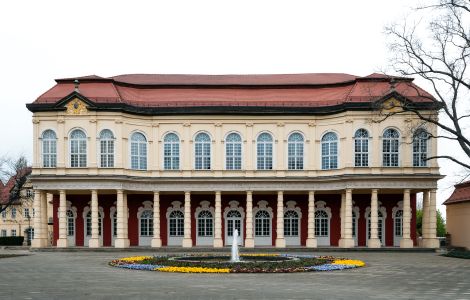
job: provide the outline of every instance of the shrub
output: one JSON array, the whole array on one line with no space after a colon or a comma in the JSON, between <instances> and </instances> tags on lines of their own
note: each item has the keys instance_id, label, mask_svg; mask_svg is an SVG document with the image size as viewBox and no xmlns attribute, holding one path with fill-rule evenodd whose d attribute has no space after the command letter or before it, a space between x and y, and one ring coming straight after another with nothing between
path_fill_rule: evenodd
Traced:
<instances>
[{"instance_id":1,"label":"shrub","mask_svg":"<svg viewBox=\"0 0 470 300\"><path fill-rule=\"evenodd\" d=\"M18 236L12 237L14 236L10 236L6 237L0 237L0 245L5 246L19 246L23 245L24 239L24 237L22 236Z\"/></svg>"}]
</instances>

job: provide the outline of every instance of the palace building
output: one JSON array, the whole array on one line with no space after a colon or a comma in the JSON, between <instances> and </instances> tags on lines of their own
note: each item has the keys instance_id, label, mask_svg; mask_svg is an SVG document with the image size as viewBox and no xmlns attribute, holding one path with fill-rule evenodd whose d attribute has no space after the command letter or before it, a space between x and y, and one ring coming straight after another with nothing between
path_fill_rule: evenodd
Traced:
<instances>
[{"instance_id":1,"label":"palace building","mask_svg":"<svg viewBox=\"0 0 470 300\"><path fill-rule=\"evenodd\" d=\"M422 124L414 114L400 112L404 105L425 114L438 114L431 95L414 84L411 79L374 74L364 77L342 74L241 75L153 75L135 74L110 77L90 76L55 80L57 84L26 106L33 114L34 150L32 182L34 189L34 247L45 247L47 243L47 198L53 202L53 245L60 247L83 246L87 247L172 246L204 246L223 247L231 244L234 230L238 228L240 245L247 247L269 246L282 247L398 247L409 248L417 245L416 226L416 193L424 194L423 247L438 247L436 236L436 181L441 178L436 160L425 160L437 153L437 140L428 138L438 132L434 124Z\"/></svg>"}]
</instances>

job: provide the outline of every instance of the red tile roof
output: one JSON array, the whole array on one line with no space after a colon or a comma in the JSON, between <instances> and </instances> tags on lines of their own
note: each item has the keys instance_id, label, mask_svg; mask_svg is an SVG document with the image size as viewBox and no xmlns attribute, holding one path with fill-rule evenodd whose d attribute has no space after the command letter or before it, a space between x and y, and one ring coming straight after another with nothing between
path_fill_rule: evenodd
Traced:
<instances>
[{"instance_id":1,"label":"red tile roof","mask_svg":"<svg viewBox=\"0 0 470 300\"><path fill-rule=\"evenodd\" d=\"M75 78L56 79L57 84L34 101L33 105L40 104L53 104L63 99L74 91L74 79L80 80L79 93L97 104L124 104L137 107L180 107L203 106L229 106L326 107L350 102L358 103L376 101L391 92L391 78L395 80L395 91L409 100L415 102L431 102L432 96L414 84L410 78L393 77L375 73L365 77L336 73L320 73L318 74L255 75L164 75L136 74L122 75L106 78L94 75Z\"/></svg>"},{"instance_id":2,"label":"red tile roof","mask_svg":"<svg viewBox=\"0 0 470 300\"><path fill-rule=\"evenodd\" d=\"M0 203L4 204L8 203L10 195L11 189L15 186L16 182L17 175L10 177L6 184L3 186L3 183L0 184L4 187L0 188ZM19 176L23 176L23 174L30 175L33 168L29 167L27 168L21 169L18 173Z\"/></svg>"},{"instance_id":3,"label":"red tile roof","mask_svg":"<svg viewBox=\"0 0 470 300\"><path fill-rule=\"evenodd\" d=\"M455 189L453 193L443 204L446 205L470 201L470 181L466 181L466 182L455 185Z\"/></svg>"}]
</instances>

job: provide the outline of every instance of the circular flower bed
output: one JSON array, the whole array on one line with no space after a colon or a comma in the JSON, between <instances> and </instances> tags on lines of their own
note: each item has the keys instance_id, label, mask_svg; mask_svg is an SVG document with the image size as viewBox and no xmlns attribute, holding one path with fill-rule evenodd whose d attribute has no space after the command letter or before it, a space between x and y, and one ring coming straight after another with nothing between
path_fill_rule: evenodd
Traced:
<instances>
[{"instance_id":1,"label":"circular flower bed","mask_svg":"<svg viewBox=\"0 0 470 300\"><path fill-rule=\"evenodd\" d=\"M366 266L364 262L359 260L353 260L328 256L301 255L281 254L241 254L241 262L230 262L230 256L196 255L174 256L140 256L128 257L114 260L109 263L111 266L136 270L144 270L164 272L195 273L286 273L299 272L328 271L349 269Z\"/></svg>"}]
</instances>

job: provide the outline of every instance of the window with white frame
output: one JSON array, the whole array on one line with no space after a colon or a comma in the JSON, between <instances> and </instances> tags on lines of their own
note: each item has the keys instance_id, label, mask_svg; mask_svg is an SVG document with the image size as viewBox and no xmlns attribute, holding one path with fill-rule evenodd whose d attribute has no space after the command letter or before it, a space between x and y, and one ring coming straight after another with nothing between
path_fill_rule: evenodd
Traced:
<instances>
[{"instance_id":1,"label":"window with white frame","mask_svg":"<svg viewBox=\"0 0 470 300\"><path fill-rule=\"evenodd\" d=\"M197 226L198 226L197 230L199 238L200 237L209 237L213 236L213 217L211 212L207 210L202 210L198 215L198 222Z\"/></svg>"},{"instance_id":2,"label":"window with white frame","mask_svg":"<svg viewBox=\"0 0 470 300\"><path fill-rule=\"evenodd\" d=\"M320 237L327 237L329 234L329 220L327 212L323 210L317 210L315 213L315 236Z\"/></svg>"},{"instance_id":3,"label":"window with white frame","mask_svg":"<svg viewBox=\"0 0 470 300\"><path fill-rule=\"evenodd\" d=\"M57 138L55 132L51 130L47 130L43 132L42 137L42 163L44 168L54 168L56 167L57 159Z\"/></svg>"},{"instance_id":4,"label":"window with white frame","mask_svg":"<svg viewBox=\"0 0 470 300\"><path fill-rule=\"evenodd\" d=\"M284 213L284 235L288 237L294 236L298 236L299 234L299 216L297 212L293 210L289 210Z\"/></svg>"},{"instance_id":5,"label":"window with white frame","mask_svg":"<svg viewBox=\"0 0 470 300\"><path fill-rule=\"evenodd\" d=\"M170 212L169 219L169 233L170 237L177 237L184 236L184 213L180 211L174 211Z\"/></svg>"},{"instance_id":6,"label":"window with white frame","mask_svg":"<svg viewBox=\"0 0 470 300\"><path fill-rule=\"evenodd\" d=\"M11 235L12 237L16 237L17 235L17 233L16 229L12 229L11 231Z\"/></svg>"},{"instance_id":7,"label":"window with white frame","mask_svg":"<svg viewBox=\"0 0 470 300\"><path fill-rule=\"evenodd\" d=\"M117 211L113 213L112 220L113 232L113 236L116 237L117 235Z\"/></svg>"},{"instance_id":8,"label":"window with white frame","mask_svg":"<svg viewBox=\"0 0 470 300\"><path fill-rule=\"evenodd\" d=\"M7 230L3 229L2 228L0 236L2 237L6 237L7 235Z\"/></svg>"},{"instance_id":9,"label":"window with white frame","mask_svg":"<svg viewBox=\"0 0 470 300\"><path fill-rule=\"evenodd\" d=\"M383 241L383 231L384 221L382 212L379 209L378 212L378 233L378 237L380 241ZM368 229L367 236L369 240L371 237L371 214L369 211L368 220L368 225L367 227Z\"/></svg>"},{"instance_id":10,"label":"window with white frame","mask_svg":"<svg viewBox=\"0 0 470 300\"><path fill-rule=\"evenodd\" d=\"M138 170L147 170L147 141L144 135L139 132L134 132L131 137L131 169Z\"/></svg>"},{"instance_id":11,"label":"window with white frame","mask_svg":"<svg viewBox=\"0 0 470 300\"><path fill-rule=\"evenodd\" d=\"M226 138L225 142L226 158L226 170L241 170L242 152L242 140L240 135L236 133L230 133Z\"/></svg>"},{"instance_id":12,"label":"window with white frame","mask_svg":"<svg viewBox=\"0 0 470 300\"><path fill-rule=\"evenodd\" d=\"M332 132L328 132L322 137L321 144L322 166L322 170L334 169L338 168L338 138L336 134Z\"/></svg>"},{"instance_id":13,"label":"window with white frame","mask_svg":"<svg viewBox=\"0 0 470 300\"><path fill-rule=\"evenodd\" d=\"M34 190L28 189L26 191L26 197L28 198L32 198L34 194L33 191Z\"/></svg>"},{"instance_id":14,"label":"window with white frame","mask_svg":"<svg viewBox=\"0 0 470 300\"><path fill-rule=\"evenodd\" d=\"M164 170L178 170L180 167L180 144L179 137L174 133L167 133L164 138L164 150L163 148L164 156Z\"/></svg>"},{"instance_id":15,"label":"window with white frame","mask_svg":"<svg viewBox=\"0 0 470 300\"><path fill-rule=\"evenodd\" d=\"M399 140L400 136L397 130L390 128L385 130L383 136L383 167L399 167Z\"/></svg>"},{"instance_id":16,"label":"window with white frame","mask_svg":"<svg viewBox=\"0 0 470 300\"><path fill-rule=\"evenodd\" d=\"M403 210L400 210L396 211L394 220L395 236L397 236L401 237L403 234Z\"/></svg>"},{"instance_id":17,"label":"window with white frame","mask_svg":"<svg viewBox=\"0 0 470 300\"><path fill-rule=\"evenodd\" d=\"M7 213L5 209L3 212L2 210L2 219L5 220L7 215Z\"/></svg>"},{"instance_id":18,"label":"window with white frame","mask_svg":"<svg viewBox=\"0 0 470 300\"><path fill-rule=\"evenodd\" d=\"M16 219L17 211L17 209L16 208L12 208L11 211L11 217L12 219Z\"/></svg>"},{"instance_id":19,"label":"window with white frame","mask_svg":"<svg viewBox=\"0 0 470 300\"><path fill-rule=\"evenodd\" d=\"M304 139L301 134L296 132L291 134L288 139L288 170L302 170L304 166Z\"/></svg>"},{"instance_id":20,"label":"window with white frame","mask_svg":"<svg viewBox=\"0 0 470 300\"><path fill-rule=\"evenodd\" d=\"M150 210L146 210L144 211L143 211L140 217L140 236L153 236L153 212Z\"/></svg>"},{"instance_id":21,"label":"window with white frame","mask_svg":"<svg viewBox=\"0 0 470 300\"><path fill-rule=\"evenodd\" d=\"M202 133L197 134L195 138L195 170L211 170L211 140L210 136L206 133L200 132Z\"/></svg>"},{"instance_id":22,"label":"window with white frame","mask_svg":"<svg viewBox=\"0 0 470 300\"><path fill-rule=\"evenodd\" d=\"M67 210L66 214L67 218L67 236L74 236L75 234L75 219L74 214L72 210Z\"/></svg>"},{"instance_id":23,"label":"window with white frame","mask_svg":"<svg viewBox=\"0 0 470 300\"><path fill-rule=\"evenodd\" d=\"M115 139L113 134L110 129L105 129L101 131L100 136L100 166L103 168L113 168L114 166L114 141Z\"/></svg>"},{"instance_id":24,"label":"window with white frame","mask_svg":"<svg viewBox=\"0 0 470 300\"><path fill-rule=\"evenodd\" d=\"M369 135L367 130L363 129L358 129L355 133L354 138L355 148L355 166L358 167L368 167L369 157Z\"/></svg>"},{"instance_id":25,"label":"window with white frame","mask_svg":"<svg viewBox=\"0 0 470 300\"><path fill-rule=\"evenodd\" d=\"M30 227L27 230L28 238L30 241L34 239L34 228Z\"/></svg>"},{"instance_id":26,"label":"window with white frame","mask_svg":"<svg viewBox=\"0 0 470 300\"><path fill-rule=\"evenodd\" d=\"M80 167L86 167L87 163L87 138L85 133L81 129L76 129L71 132L70 137L70 161L71 167L75 168Z\"/></svg>"},{"instance_id":27,"label":"window with white frame","mask_svg":"<svg viewBox=\"0 0 470 300\"><path fill-rule=\"evenodd\" d=\"M270 236L270 222L271 220L270 215L267 211L263 210L261 210L256 213L255 218L255 236L260 237L266 237Z\"/></svg>"},{"instance_id":28,"label":"window with white frame","mask_svg":"<svg viewBox=\"0 0 470 300\"><path fill-rule=\"evenodd\" d=\"M413 166L416 167L427 167L428 145L429 135L424 129L420 129L414 134L413 139Z\"/></svg>"},{"instance_id":29,"label":"window with white frame","mask_svg":"<svg viewBox=\"0 0 470 300\"><path fill-rule=\"evenodd\" d=\"M32 216L34 219L35 215L35 210L36 209L32 208Z\"/></svg>"},{"instance_id":30,"label":"window with white frame","mask_svg":"<svg viewBox=\"0 0 470 300\"><path fill-rule=\"evenodd\" d=\"M273 140L272 136L268 133L263 133L258 136L257 141L257 170L272 170L273 166Z\"/></svg>"},{"instance_id":31,"label":"window with white frame","mask_svg":"<svg viewBox=\"0 0 470 300\"><path fill-rule=\"evenodd\" d=\"M87 214L86 219L86 234L87 236L91 236L92 234L92 215L90 210ZM102 228L102 217L100 212L98 212L98 226L99 236L103 235L102 234L101 230Z\"/></svg>"},{"instance_id":32,"label":"window with white frame","mask_svg":"<svg viewBox=\"0 0 470 300\"><path fill-rule=\"evenodd\" d=\"M24 214L24 218L26 219L30 218L30 213L29 208L24 208L24 212L23 210Z\"/></svg>"}]
</instances>

